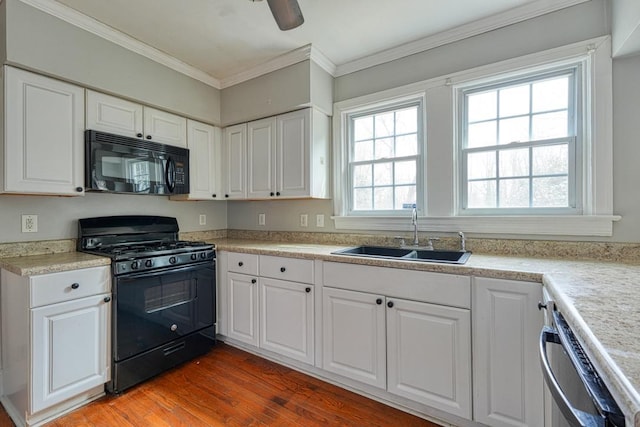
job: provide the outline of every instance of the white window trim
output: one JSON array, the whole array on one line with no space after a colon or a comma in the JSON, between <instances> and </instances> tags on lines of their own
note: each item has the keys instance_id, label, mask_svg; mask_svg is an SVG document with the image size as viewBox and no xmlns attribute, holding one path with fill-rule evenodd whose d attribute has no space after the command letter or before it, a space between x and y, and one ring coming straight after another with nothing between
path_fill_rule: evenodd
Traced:
<instances>
[{"instance_id":1,"label":"white window trim","mask_svg":"<svg viewBox=\"0 0 640 427\"><path fill-rule=\"evenodd\" d=\"M348 148L347 115L352 112L372 108L407 98L423 97L427 106L427 90L445 85L450 88L455 103L455 86L485 78L490 81L493 76L526 69L532 71L537 67L543 69L550 64L565 60L569 63L581 58L586 58L586 71L589 84L587 90L593 102L585 104L585 117L591 117L583 123L585 143L584 164L591 172L583 178L583 215L528 216L456 216L459 186L456 170L450 185L451 197L450 216L429 216L429 200L424 194L427 213L420 213L419 231L452 232L462 230L466 232L496 234L579 236L612 236L614 222L622 218L613 214L613 187L612 68L610 35L597 38L456 73L335 103L333 119L334 137L334 219L336 229L390 231L411 231L411 225L408 217L380 217L346 216L345 196L350 193L346 183L343 179L347 158L344 150ZM456 150L454 141L458 139L453 127L450 142L452 152ZM425 164L425 177L430 174Z\"/></svg>"}]
</instances>

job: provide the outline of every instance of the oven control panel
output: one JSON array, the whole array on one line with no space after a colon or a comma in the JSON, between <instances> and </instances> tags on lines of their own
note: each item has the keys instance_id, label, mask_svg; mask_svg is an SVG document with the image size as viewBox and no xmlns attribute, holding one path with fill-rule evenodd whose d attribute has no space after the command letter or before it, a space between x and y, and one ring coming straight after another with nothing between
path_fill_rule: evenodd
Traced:
<instances>
[{"instance_id":1,"label":"oven control panel","mask_svg":"<svg viewBox=\"0 0 640 427\"><path fill-rule=\"evenodd\" d=\"M133 258L125 260L120 260L114 263L114 275L128 274L165 268L170 267L186 266L200 262L215 260L215 251L211 249L205 250L201 250L189 252L155 256L147 257Z\"/></svg>"}]
</instances>

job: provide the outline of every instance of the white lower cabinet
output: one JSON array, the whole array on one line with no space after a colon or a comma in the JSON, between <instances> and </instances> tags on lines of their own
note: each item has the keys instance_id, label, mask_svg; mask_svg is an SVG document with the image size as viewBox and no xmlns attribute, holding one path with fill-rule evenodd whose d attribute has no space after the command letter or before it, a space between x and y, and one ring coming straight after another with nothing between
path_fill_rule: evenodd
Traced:
<instances>
[{"instance_id":1,"label":"white lower cabinet","mask_svg":"<svg viewBox=\"0 0 640 427\"><path fill-rule=\"evenodd\" d=\"M494 427L520 427L524 426L537 427L544 425L543 382L538 356L538 339L543 322L543 317L536 305L542 298L542 287L540 283L535 283L475 277L472 287L473 291L474 357L474 420Z\"/></svg>"},{"instance_id":2,"label":"white lower cabinet","mask_svg":"<svg viewBox=\"0 0 640 427\"><path fill-rule=\"evenodd\" d=\"M257 277L231 272L227 274L229 306L228 304L228 336L239 341L258 347L258 292Z\"/></svg>"},{"instance_id":3,"label":"white lower cabinet","mask_svg":"<svg viewBox=\"0 0 640 427\"><path fill-rule=\"evenodd\" d=\"M2 384L3 390L2 403L17 425L38 425L84 403L104 394L104 385L110 378L110 341L111 275L109 266L30 276L19 276L5 270L1 271L2 354L3 366Z\"/></svg>"},{"instance_id":4,"label":"white lower cabinet","mask_svg":"<svg viewBox=\"0 0 640 427\"><path fill-rule=\"evenodd\" d=\"M467 418L471 417L471 330L469 310L334 288L323 288L323 369L371 385L384 389L392 393L447 412Z\"/></svg>"}]
</instances>

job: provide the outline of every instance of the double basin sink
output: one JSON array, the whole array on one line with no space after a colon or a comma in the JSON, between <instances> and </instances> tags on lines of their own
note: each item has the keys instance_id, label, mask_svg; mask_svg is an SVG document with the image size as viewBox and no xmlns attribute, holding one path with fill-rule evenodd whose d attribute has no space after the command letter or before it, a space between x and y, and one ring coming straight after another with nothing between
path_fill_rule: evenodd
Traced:
<instances>
[{"instance_id":1,"label":"double basin sink","mask_svg":"<svg viewBox=\"0 0 640 427\"><path fill-rule=\"evenodd\" d=\"M472 252L464 251L450 251L422 249L402 248L371 246L356 246L358 247L349 248L333 252L331 254L361 257L367 257L410 261L433 262L456 264L464 264L470 256Z\"/></svg>"}]
</instances>

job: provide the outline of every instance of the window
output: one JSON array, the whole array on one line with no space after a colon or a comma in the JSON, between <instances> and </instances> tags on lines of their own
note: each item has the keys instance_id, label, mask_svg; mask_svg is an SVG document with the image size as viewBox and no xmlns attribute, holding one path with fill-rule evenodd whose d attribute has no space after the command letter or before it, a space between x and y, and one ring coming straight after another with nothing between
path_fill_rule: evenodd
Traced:
<instances>
[{"instance_id":1,"label":"window","mask_svg":"<svg viewBox=\"0 0 640 427\"><path fill-rule=\"evenodd\" d=\"M462 113L461 145L461 180L462 210L468 213L573 213L579 210L579 200L581 138L577 126L581 108L578 98L581 66L577 65L555 71L478 86L471 86L460 90Z\"/></svg>"},{"instance_id":2,"label":"window","mask_svg":"<svg viewBox=\"0 0 640 427\"><path fill-rule=\"evenodd\" d=\"M392 215L404 209L411 209L413 205L422 203L417 196L422 185L421 176L421 128L421 104L419 100L390 107L349 114L348 121L349 148L348 153L348 166L350 197L350 212L355 215L361 215L387 213Z\"/></svg>"}]
</instances>

